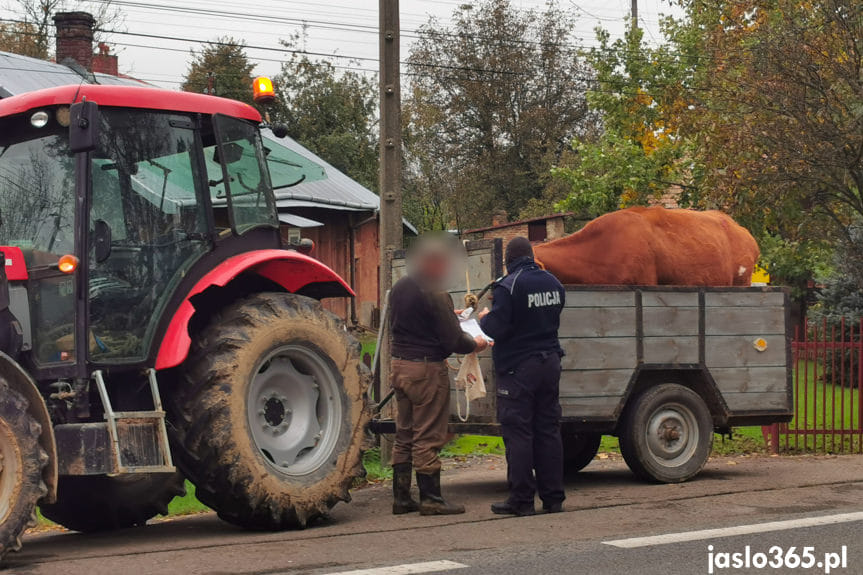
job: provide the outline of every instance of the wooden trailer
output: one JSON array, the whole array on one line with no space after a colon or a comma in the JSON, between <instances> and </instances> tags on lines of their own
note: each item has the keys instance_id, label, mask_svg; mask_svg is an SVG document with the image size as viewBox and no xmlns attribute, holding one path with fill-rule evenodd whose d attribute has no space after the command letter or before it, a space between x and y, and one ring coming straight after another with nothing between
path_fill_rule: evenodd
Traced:
<instances>
[{"instance_id":1,"label":"wooden trailer","mask_svg":"<svg viewBox=\"0 0 863 575\"><path fill-rule=\"evenodd\" d=\"M761 287L567 286L566 301L559 334L565 353L560 388L563 436L568 467L579 469L594 459L602 434L619 436L623 457L634 472L645 479L667 482L681 482L697 474L708 460L714 432L727 432L735 425L763 425L791 420L792 412L791 345L788 291L780 288ZM474 294L503 273L501 240L468 242L468 275L452 293L456 307L463 307L463 297L469 287ZM451 432L497 434L496 397L491 352L487 351L480 356L489 395L471 404L469 421L463 424L456 416L456 401L464 402L463 394L453 388ZM374 423L378 432L392 431L393 423L386 413ZM393 269L397 278L405 271L399 259ZM491 305L485 297L479 305Z\"/></svg>"}]
</instances>

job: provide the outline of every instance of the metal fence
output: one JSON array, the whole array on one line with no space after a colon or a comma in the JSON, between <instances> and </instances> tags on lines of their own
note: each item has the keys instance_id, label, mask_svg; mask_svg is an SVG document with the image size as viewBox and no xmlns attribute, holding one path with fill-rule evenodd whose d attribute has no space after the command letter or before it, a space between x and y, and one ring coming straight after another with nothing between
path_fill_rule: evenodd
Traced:
<instances>
[{"instance_id":1,"label":"metal fence","mask_svg":"<svg viewBox=\"0 0 863 575\"><path fill-rule=\"evenodd\" d=\"M763 431L771 452L863 453L863 344L863 319L850 325L843 320L836 323L808 323L797 329L793 343L794 417L792 422L765 427Z\"/></svg>"}]
</instances>

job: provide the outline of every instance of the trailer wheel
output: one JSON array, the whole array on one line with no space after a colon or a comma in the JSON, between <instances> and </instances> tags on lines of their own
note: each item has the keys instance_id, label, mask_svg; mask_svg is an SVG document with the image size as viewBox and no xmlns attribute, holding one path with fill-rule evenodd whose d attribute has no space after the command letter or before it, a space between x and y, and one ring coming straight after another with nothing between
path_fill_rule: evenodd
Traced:
<instances>
[{"instance_id":1,"label":"trailer wheel","mask_svg":"<svg viewBox=\"0 0 863 575\"><path fill-rule=\"evenodd\" d=\"M88 533L143 526L148 520L157 515L167 515L170 501L185 494L184 479L180 473L148 473L114 476L61 476L58 487L58 499L56 503L41 506L40 510L45 517L71 530Z\"/></svg>"},{"instance_id":2,"label":"trailer wheel","mask_svg":"<svg viewBox=\"0 0 863 575\"><path fill-rule=\"evenodd\" d=\"M634 403L627 410L620 439L621 452L627 464L636 475L645 480L667 483L683 482L696 475L704 466L709 458L713 439L713 421L709 410L702 398L689 388L678 384L663 384L650 388L634 399Z\"/></svg>"},{"instance_id":3,"label":"trailer wheel","mask_svg":"<svg viewBox=\"0 0 863 575\"><path fill-rule=\"evenodd\" d=\"M305 526L307 522L325 514L338 500L349 501L349 489L355 477L362 476L361 449L369 413L365 398L370 376L360 357L360 346L347 332L342 322L313 299L289 294L266 293L253 295L217 313L197 337L183 371L184 380L173 399L173 425L179 445L177 460L182 470L196 486L197 497L227 521L247 528L272 530Z\"/></svg>"},{"instance_id":4,"label":"trailer wheel","mask_svg":"<svg viewBox=\"0 0 863 575\"><path fill-rule=\"evenodd\" d=\"M566 473L573 474L581 470L589 464L594 458L598 452L602 438L601 434L591 433L563 433L563 442L564 466Z\"/></svg>"},{"instance_id":5,"label":"trailer wheel","mask_svg":"<svg viewBox=\"0 0 863 575\"><path fill-rule=\"evenodd\" d=\"M0 557L11 551L18 551L21 547L21 536L26 529L36 524L35 512L37 501L48 492L41 473L48 462L48 456L39 444L41 427L28 412L28 403L24 396L11 388L0 373Z\"/></svg>"}]
</instances>

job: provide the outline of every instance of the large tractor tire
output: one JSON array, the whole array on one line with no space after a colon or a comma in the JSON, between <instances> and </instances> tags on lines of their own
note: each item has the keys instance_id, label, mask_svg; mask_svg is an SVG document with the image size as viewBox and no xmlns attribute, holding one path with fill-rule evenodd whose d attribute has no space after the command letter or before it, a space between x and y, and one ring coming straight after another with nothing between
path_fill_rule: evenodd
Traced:
<instances>
[{"instance_id":1,"label":"large tractor tire","mask_svg":"<svg viewBox=\"0 0 863 575\"><path fill-rule=\"evenodd\" d=\"M563 433L563 442L564 469L567 474L574 474L586 467L594 458L598 452L602 438L602 434L592 433Z\"/></svg>"},{"instance_id":2,"label":"large tractor tire","mask_svg":"<svg viewBox=\"0 0 863 575\"><path fill-rule=\"evenodd\" d=\"M42 473L48 462L48 456L39 444L40 425L28 412L28 403L24 396L11 388L4 378L4 374L0 372L0 557L11 551L18 551L21 546L21 536L27 528L36 525L35 511L37 503L47 492Z\"/></svg>"},{"instance_id":3,"label":"large tractor tire","mask_svg":"<svg viewBox=\"0 0 863 575\"><path fill-rule=\"evenodd\" d=\"M197 498L218 512L221 519L247 528L266 530L300 527L325 514L338 500L349 501L349 490L355 478L364 474L361 461L364 430L370 415L367 403L368 371L360 358L360 345L348 334L342 321L323 309L317 300L291 294L265 293L248 297L214 315L206 328L196 335L190 355L183 367L183 380L172 397L172 423L178 465L196 487Z\"/></svg>"},{"instance_id":4,"label":"large tractor tire","mask_svg":"<svg viewBox=\"0 0 863 575\"><path fill-rule=\"evenodd\" d=\"M49 519L71 530L88 533L142 526L154 516L168 514L168 505L173 498L185 494L184 479L180 473L125 474L113 477L101 475L97 476L69 476L60 478L58 489L58 499L56 503L39 507L42 514Z\"/></svg>"},{"instance_id":5,"label":"large tractor tire","mask_svg":"<svg viewBox=\"0 0 863 575\"><path fill-rule=\"evenodd\" d=\"M713 439L713 421L709 409L700 395L684 385L669 383L649 388L634 399L634 403L628 407L620 437L621 452L628 466L639 477L649 481L665 483L678 483L688 480L701 471L710 456Z\"/></svg>"}]
</instances>

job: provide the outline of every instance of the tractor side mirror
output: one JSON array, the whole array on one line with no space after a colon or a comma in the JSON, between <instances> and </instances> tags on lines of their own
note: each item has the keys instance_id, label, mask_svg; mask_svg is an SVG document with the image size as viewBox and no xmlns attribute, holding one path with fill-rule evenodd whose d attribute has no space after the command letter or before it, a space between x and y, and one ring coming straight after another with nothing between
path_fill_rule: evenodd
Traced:
<instances>
[{"instance_id":1,"label":"tractor side mirror","mask_svg":"<svg viewBox=\"0 0 863 575\"><path fill-rule=\"evenodd\" d=\"M219 163L223 161L225 165L230 165L240 161L243 157L243 153L244 149L241 145L234 142L229 142L217 146L214 152L214 162Z\"/></svg>"},{"instance_id":2,"label":"tractor side mirror","mask_svg":"<svg viewBox=\"0 0 863 575\"><path fill-rule=\"evenodd\" d=\"M70 148L73 153L84 152L90 151L96 148L98 136L98 104L91 101L83 101L72 105L70 110L69 143Z\"/></svg>"},{"instance_id":3,"label":"tractor side mirror","mask_svg":"<svg viewBox=\"0 0 863 575\"><path fill-rule=\"evenodd\" d=\"M94 222L94 251L95 261L98 263L105 261L111 254L111 249L112 235L110 226L106 221L99 219Z\"/></svg>"}]
</instances>

